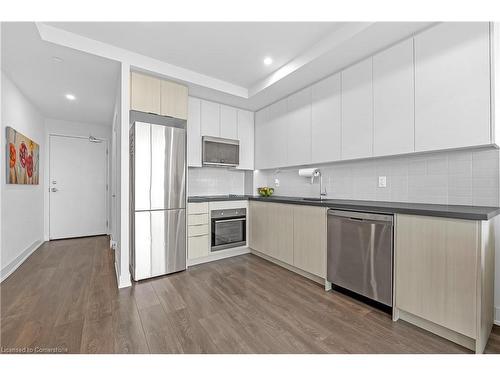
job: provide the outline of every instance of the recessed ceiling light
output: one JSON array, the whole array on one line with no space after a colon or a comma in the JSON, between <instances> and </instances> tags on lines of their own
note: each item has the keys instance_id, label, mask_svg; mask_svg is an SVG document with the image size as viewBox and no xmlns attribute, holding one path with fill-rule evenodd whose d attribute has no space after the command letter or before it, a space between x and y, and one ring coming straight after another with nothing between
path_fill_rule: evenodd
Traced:
<instances>
[{"instance_id":1,"label":"recessed ceiling light","mask_svg":"<svg viewBox=\"0 0 500 375\"><path fill-rule=\"evenodd\" d=\"M77 100L76 99L75 95L71 94L67 94L65 95L66 99L67 99L71 101Z\"/></svg>"},{"instance_id":2,"label":"recessed ceiling light","mask_svg":"<svg viewBox=\"0 0 500 375\"><path fill-rule=\"evenodd\" d=\"M54 63L59 63L63 62L63 59L59 57L55 56L52 57Z\"/></svg>"},{"instance_id":3,"label":"recessed ceiling light","mask_svg":"<svg viewBox=\"0 0 500 375\"><path fill-rule=\"evenodd\" d=\"M265 60L263 61L265 65L269 65L272 64L273 61L271 57L267 57L263 59Z\"/></svg>"}]
</instances>

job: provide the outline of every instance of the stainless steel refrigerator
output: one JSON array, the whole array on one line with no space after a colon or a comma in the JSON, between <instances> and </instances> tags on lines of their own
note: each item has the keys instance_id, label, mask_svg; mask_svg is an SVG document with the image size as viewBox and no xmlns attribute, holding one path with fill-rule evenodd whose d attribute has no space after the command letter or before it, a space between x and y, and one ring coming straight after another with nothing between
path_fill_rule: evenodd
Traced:
<instances>
[{"instance_id":1,"label":"stainless steel refrigerator","mask_svg":"<svg viewBox=\"0 0 500 375\"><path fill-rule=\"evenodd\" d=\"M186 121L141 113L131 111L132 124L130 136L131 212L130 266L133 279L139 280L185 270L186 264Z\"/></svg>"}]
</instances>

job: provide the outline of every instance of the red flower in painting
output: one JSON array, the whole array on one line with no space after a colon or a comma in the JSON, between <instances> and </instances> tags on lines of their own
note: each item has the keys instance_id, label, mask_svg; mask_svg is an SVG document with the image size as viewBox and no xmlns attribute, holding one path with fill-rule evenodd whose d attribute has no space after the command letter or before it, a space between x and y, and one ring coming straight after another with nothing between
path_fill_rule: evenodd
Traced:
<instances>
[{"instance_id":1,"label":"red flower in painting","mask_svg":"<svg viewBox=\"0 0 500 375\"><path fill-rule=\"evenodd\" d=\"M20 163L23 168L25 168L26 164L27 152L27 145L26 147L25 143L21 143L19 151Z\"/></svg>"},{"instance_id":2,"label":"red flower in painting","mask_svg":"<svg viewBox=\"0 0 500 375\"><path fill-rule=\"evenodd\" d=\"M33 174L33 157L31 153L26 159L26 168L28 176L29 177L31 178Z\"/></svg>"},{"instance_id":3,"label":"red flower in painting","mask_svg":"<svg viewBox=\"0 0 500 375\"><path fill-rule=\"evenodd\" d=\"M13 143L9 143L9 149L10 159L10 163L9 161L10 168L13 168L15 166L16 158L16 151L15 147Z\"/></svg>"}]
</instances>

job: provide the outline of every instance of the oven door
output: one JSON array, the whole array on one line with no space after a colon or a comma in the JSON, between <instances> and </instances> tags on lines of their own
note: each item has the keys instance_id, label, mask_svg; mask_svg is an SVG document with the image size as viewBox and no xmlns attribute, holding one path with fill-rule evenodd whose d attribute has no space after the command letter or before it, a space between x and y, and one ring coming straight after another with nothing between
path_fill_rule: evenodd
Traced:
<instances>
[{"instance_id":1,"label":"oven door","mask_svg":"<svg viewBox=\"0 0 500 375\"><path fill-rule=\"evenodd\" d=\"M211 250L212 252L239 246L246 246L246 219L245 215L240 217L222 218L213 218L211 222Z\"/></svg>"}]
</instances>

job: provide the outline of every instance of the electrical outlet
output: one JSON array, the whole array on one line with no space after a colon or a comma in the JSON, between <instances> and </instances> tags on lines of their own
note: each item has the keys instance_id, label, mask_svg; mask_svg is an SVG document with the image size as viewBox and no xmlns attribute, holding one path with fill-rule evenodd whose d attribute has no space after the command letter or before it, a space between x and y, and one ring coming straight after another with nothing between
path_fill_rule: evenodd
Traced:
<instances>
[{"instance_id":1,"label":"electrical outlet","mask_svg":"<svg viewBox=\"0 0 500 375\"><path fill-rule=\"evenodd\" d=\"M279 187L280 185L280 180L277 178L275 178L274 183L276 187Z\"/></svg>"},{"instance_id":2,"label":"electrical outlet","mask_svg":"<svg viewBox=\"0 0 500 375\"><path fill-rule=\"evenodd\" d=\"M386 180L386 176L379 176L378 179L378 187L381 188L385 188L387 185Z\"/></svg>"}]
</instances>

